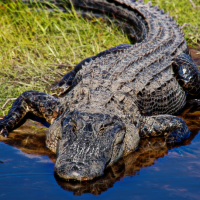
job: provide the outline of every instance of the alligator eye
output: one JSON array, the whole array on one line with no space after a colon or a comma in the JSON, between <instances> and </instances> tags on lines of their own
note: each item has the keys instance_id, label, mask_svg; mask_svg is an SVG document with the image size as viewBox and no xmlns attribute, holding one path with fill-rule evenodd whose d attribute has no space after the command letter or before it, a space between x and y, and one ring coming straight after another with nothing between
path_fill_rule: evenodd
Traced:
<instances>
[{"instance_id":1,"label":"alligator eye","mask_svg":"<svg viewBox=\"0 0 200 200\"><path fill-rule=\"evenodd\" d=\"M76 123L72 120L70 120L67 126L69 130L70 129L71 129L73 133L77 132L77 127Z\"/></svg>"},{"instance_id":2,"label":"alligator eye","mask_svg":"<svg viewBox=\"0 0 200 200\"><path fill-rule=\"evenodd\" d=\"M72 127L72 131L75 132L77 131L77 127L75 123L73 123Z\"/></svg>"},{"instance_id":3,"label":"alligator eye","mask_svg":"<svg viewBox=\"0 0 200 200\"><path fill-rule=\"evenodd\" d=\"M93 128L97 133L101 133L105 131L107 128L113 124L113 121L109 119L110 120L107 119L106 121L105 119L103 123L98 121L99 122L96 122L93 124Z\"/></svg>"},{"instance_id":4,"label":"alligator eye","mask_svg":"<svg viewBox=\"0 0 200 200\"><path fill-rule=\"evenodd\" d=\"M105 123L100 126L99 131L100 133L104 131L105 131L105 129L111 125L112 125L112 121L109 121Z\"/></svg>"},{"instance_id":5,"label":"alligator eye","mask_svg":"<svg viewBox=\"0 0 200 200\"><path fill-rule=\"evenodd\" d=\"M99 129L99 133L103 132L106 128L104 125L105 124L101 125Z\"/></svg>"},{"instance_id":6,"label":"alligator eye","mask_svg":"<svg viewBox=\"0 0 200 200\"><path fill-rule=\"evenodd\" d=\"M65 130L70 130L74 133L77 132L77 126L74 120L70 117L67 117L63 118L63 120L61 122L62 129L63 128L67 129Z\"/></svg>"}]
</instances>

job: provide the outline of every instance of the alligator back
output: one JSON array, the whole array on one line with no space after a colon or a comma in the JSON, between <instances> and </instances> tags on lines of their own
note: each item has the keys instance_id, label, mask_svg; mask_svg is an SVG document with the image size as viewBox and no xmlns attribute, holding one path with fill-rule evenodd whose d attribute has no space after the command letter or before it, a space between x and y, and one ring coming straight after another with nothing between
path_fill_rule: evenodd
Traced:
<instances>
[{"instance_id":1,"label":"alligator back","mask_svg":"<svg viewBox=\"0 0 200 200\"><path fill-rule=\"evenodd\" d=\"M76 86L69 98L75 100L70 102L71 109L81 109L86 112L110 112L120 115L130 113L130 106L137 105L143 115L167 114L176 114L185 104L185 93L176 80L173 73L172 62L175 57L182 53L188 53L187 45L182 32L175 21L156 6L153 8L151 2L144 5L141 1L119 0L112 1L110 0L98 0L92 1L86 0L82 1L76 0L73 3L76 9L86 16L87 15L102 16L109 15L123 25L137 42L133 45L128 45L127 48L121 48L115 51L107 51L94 59L90 62L85 64L82 69L78 72L74 83Z\"/></svg>"}]
</instances>

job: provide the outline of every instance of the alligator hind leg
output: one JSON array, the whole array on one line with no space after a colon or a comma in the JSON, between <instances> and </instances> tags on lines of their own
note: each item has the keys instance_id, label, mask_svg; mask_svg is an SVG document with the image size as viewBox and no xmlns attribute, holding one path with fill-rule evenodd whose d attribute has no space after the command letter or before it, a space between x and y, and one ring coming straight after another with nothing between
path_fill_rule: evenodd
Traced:
<instances>
[{"instance_id":1,"label":"alligator hind leg","mask_svg":"<svg viewBox=\"0 0 200 200\"><path fill-rule=\"evenodd\" d=\"M143 117L139 124L135 126L139 127L139 131L140 137L144 137L161 136L167 136L167 140L166 142L170 144L177 143L181 142L181 141L189 136L190 132L184 120L178 117L171 115L158 115L154 116L151 116Z\"/></svg>"},{"instance_id":2,"label":"alligator hind leg","mask_svg":"<svg viewBox=\"0 0 200 200\"><path fill-rule=\"evenodd\" d=\"M167 143L178 143L189 136L190 132L185 122L185 121L178 117L171 115L157 115L153 116L144 116L140 122L138 128L139 128L139 132L141 137L162 136L168 135L167 136ZM174 59L173 66L174 73L177 80L182 87L185 92L191 97L200 99L200 73L197 67L189 55L183 54L181 54Z\"/></svg>"},{"instance_id":3,"label":"alligator hind leg","mask_svg":"<svg viewBox=\"0 0 200 200\"><path fill-rule=\"evenodd\" d=\"M9 132L15 128L20 124L27 113L31 113L39 117L45 118L47 122L51 124L54 120L56 118L62 113L62 107L59 99L45 93L36 91L27 91L23 93L22 93L13 104L7 116L4 117L0 122L0 135L7 137L8 133Z\"/></svg>"},{"instance_id":4,"label":"alligator hind leg","mask_svg":"<svg viewBox=\"0 0 200 200\"><path fill-rule=\"evenodd\" d=\"M190 56L185 54L181 54L175 58L173 63L173 67L175 74L177 80L184 90L185 91L189 94L190 97L195 98L200 98L200 73L197 67L194 62Z\"/></svg>"}]
</instances>

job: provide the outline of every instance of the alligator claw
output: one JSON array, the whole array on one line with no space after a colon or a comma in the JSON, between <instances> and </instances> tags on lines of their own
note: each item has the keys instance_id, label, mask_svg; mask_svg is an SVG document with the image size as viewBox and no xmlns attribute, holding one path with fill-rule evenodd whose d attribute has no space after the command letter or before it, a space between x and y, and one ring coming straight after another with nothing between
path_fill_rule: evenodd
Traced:
<instances>
[{"instance_id":1,"label":"alligator claw","mask_svg":"<svg viewBox=\"0 0 200 200\"><path fill-rule=\"evenodd\" d=\"M62 89L62 91L58 94L59 96L64 93L70 88L75 77L75 73L73 70L63 76L63 78L52 88L51 89L51 90Z\"/></svg>"},{"instance_id":2,"label":"alligator claw","mask_svg":"<svg viewBox=\"0 0 200 200\"><path fill-rule=\"evenodd\" d=\"M0 131L0 135L2 135L2 136L7 138L8 136L8 131L4 128Z\"/></svg>"},{"instance_id":3,"label":"alligator claw","mask_svg":"<svg viewBox=\"0 0 200 200\"><path fill-rule=\"evenodd\" d=\"M179 143L184 139L188 138L190 135L190 131L184 130L180 128L178 129L177 129L174 131L167 137L166 142L168 145L173 145L177 143Z\"/></svg>"},{"instance_id":4,"label":"alligator claw","mask_svg":"<svg viewBox=\"0 0 200 200\"><path fill-rule=\"evenodd\" d=\"M57 83L57 85L51 88L50 90L53 91L51 90L55 90L60 87L59 86Z\"/></svg>"},{"instance_id":5,"label":"alligator claw","mask_svg":"<svg viewBox=\"0 0 200 200\"><path fill-rule=\"evenodd\" d=\"M68 91L68 89L72 86L67 85L69 86L64 87L66 88L60 87L63 89L58 93L58 97L62 95L63 94Z\"/></svg>"}]
</instances>

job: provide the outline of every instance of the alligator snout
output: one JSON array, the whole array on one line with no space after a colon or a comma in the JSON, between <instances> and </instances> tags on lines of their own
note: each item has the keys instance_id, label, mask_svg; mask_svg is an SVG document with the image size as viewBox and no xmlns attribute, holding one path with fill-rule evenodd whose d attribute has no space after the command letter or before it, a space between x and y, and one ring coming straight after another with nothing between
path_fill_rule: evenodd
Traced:
<instances>
[{"instance_id":1,"label":"alligator snout","mask_svg":"<svg viewBox=\"0 0 200 200\"><path fill-rule=\"evenodd\" d=\"M90 180L103 174L105 167L118 159L123 156L124 144L124 139L126 130L123 122L118 117L100 114L94 114L78 112L74 112L69 115L63 119L61 126L62 126L62 137L59 143L59 146L57 154L58 155L55 166L55 171L58 176L64 179L73 179L83 181Z\"/></svg>"},{"instance_id":2,"label":"alligator snout","mask_svg":"<svg viewBox=\"0 0 200 200\"><path fill-rule=\"evenodd\" d=\"M92 161L94 162L87 161L89 162L85 163L78 161L80 162L75 162L65 163L59 166L60 167L55 167L55 171L58 176L64 179L70 179L84 181L91 180L96 177L102 175L104 170L104 163L102 162L98 162Z\"/></svg>"}]
</instances>

